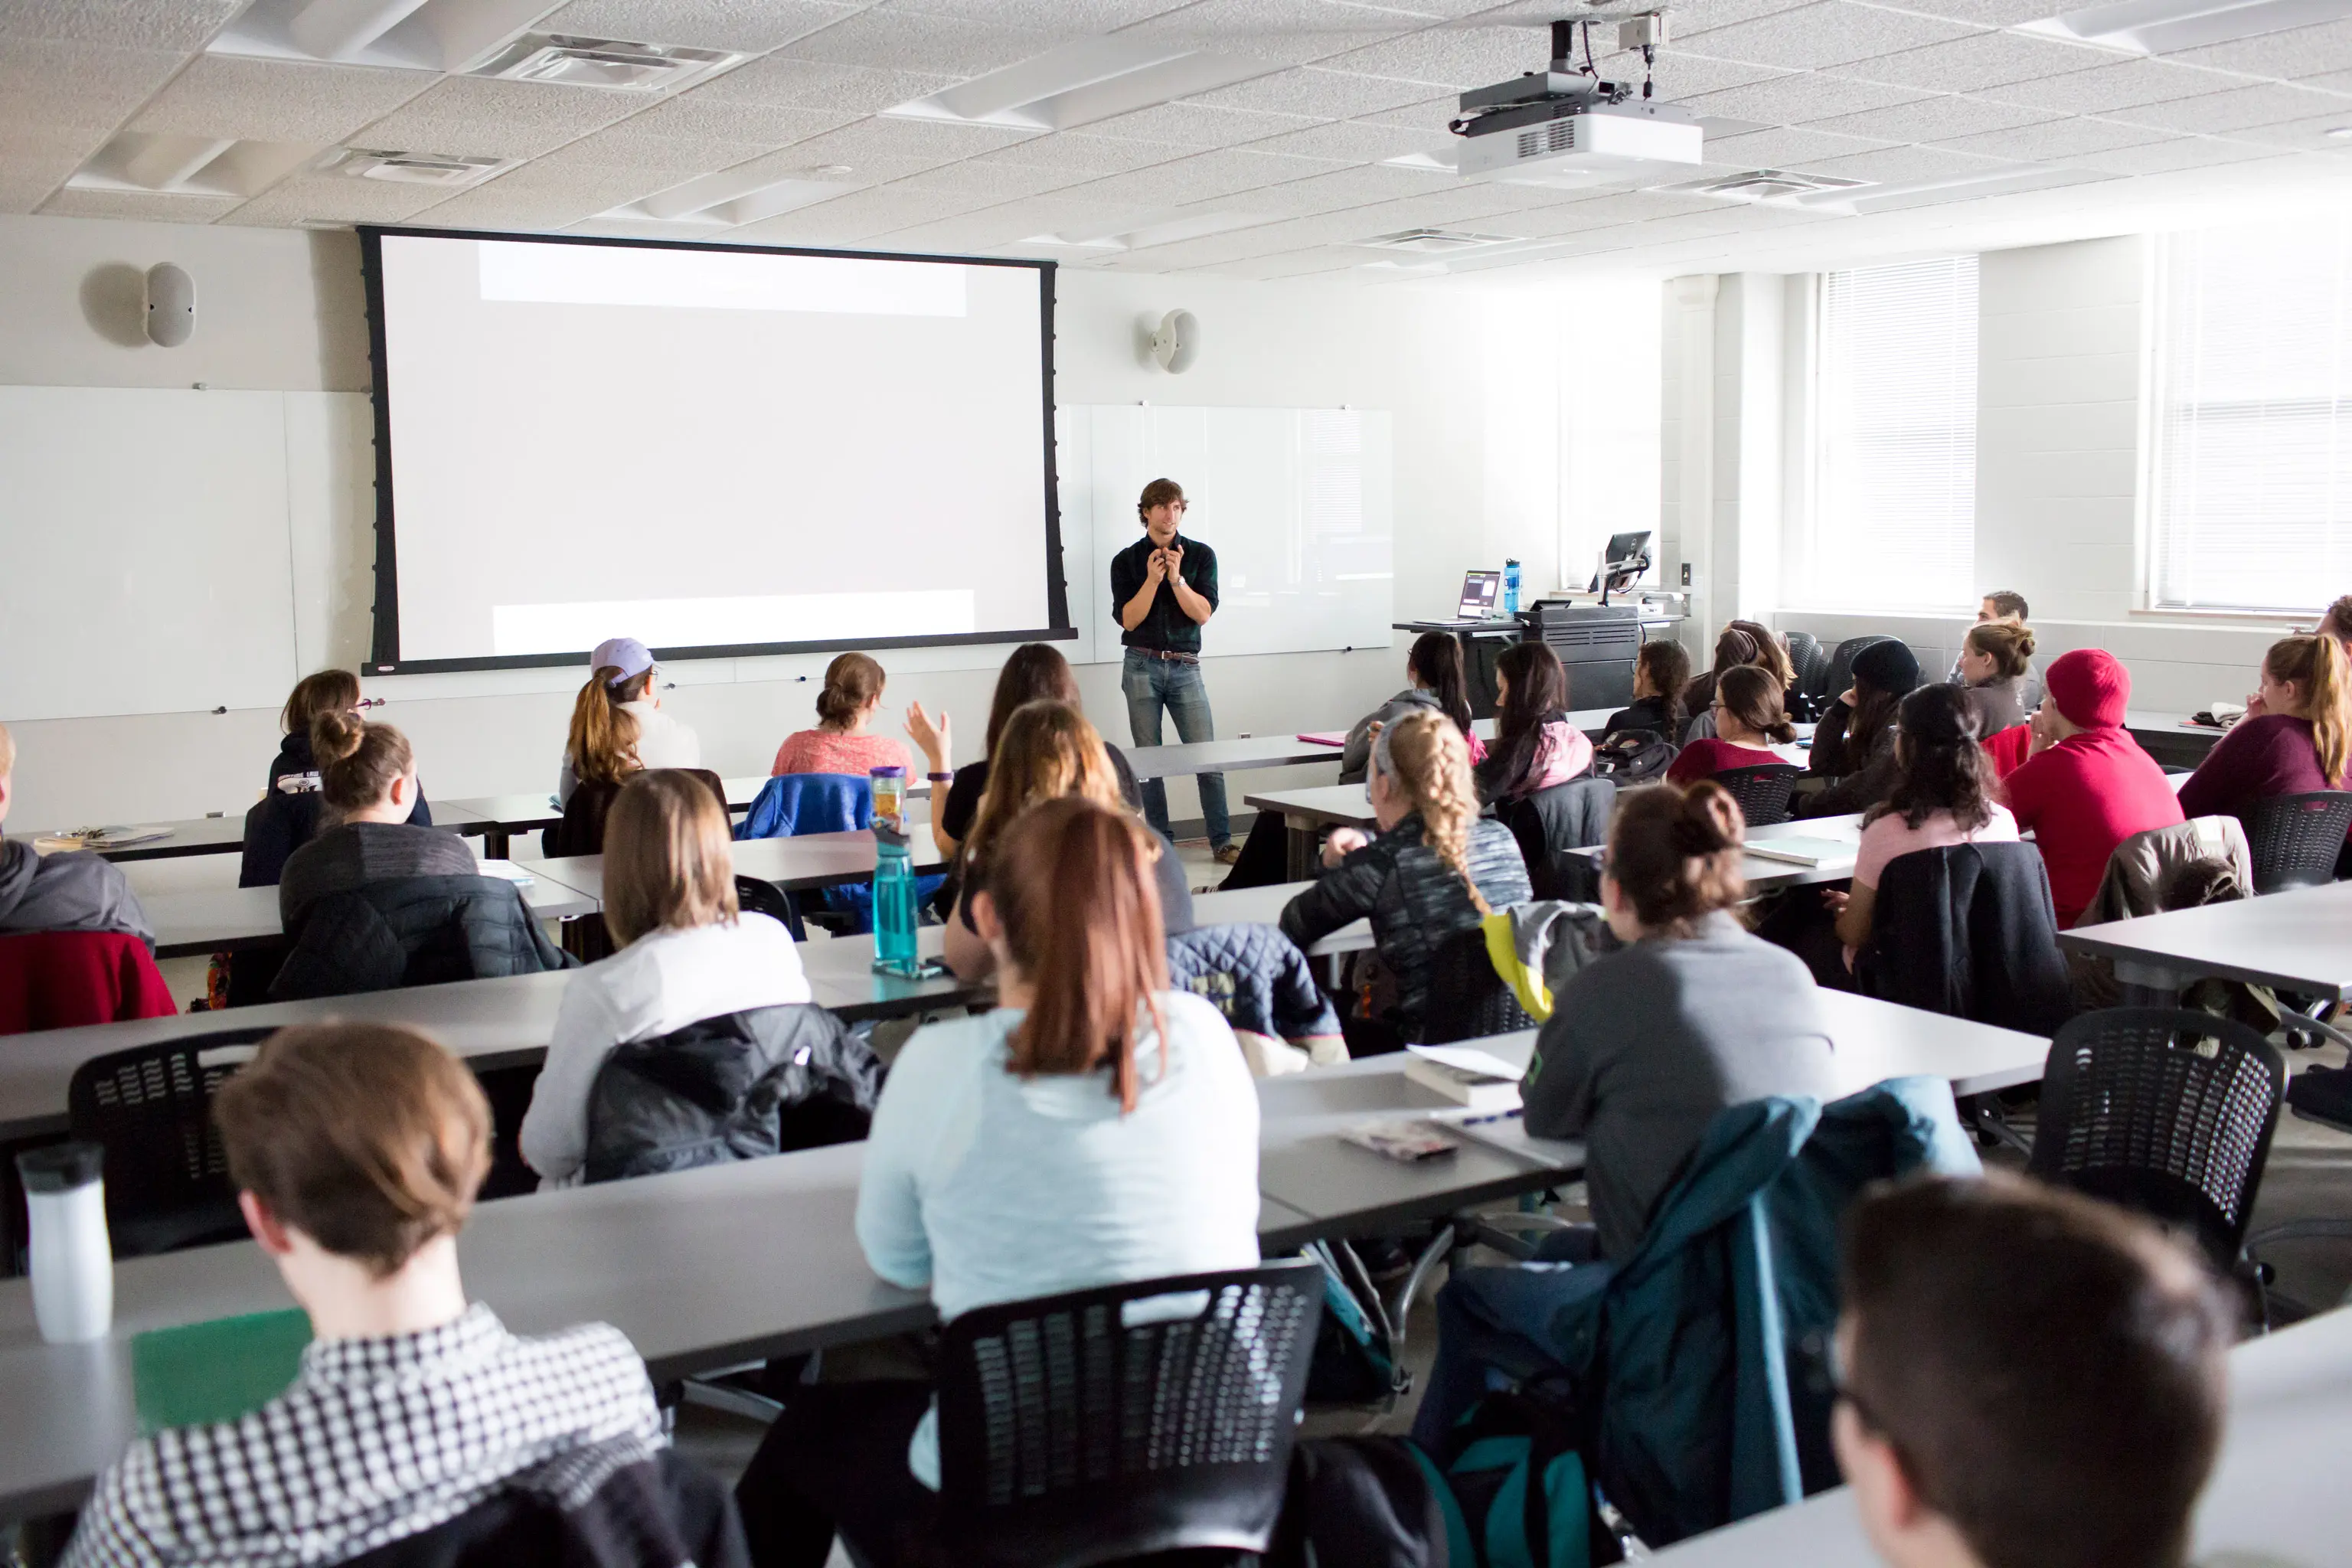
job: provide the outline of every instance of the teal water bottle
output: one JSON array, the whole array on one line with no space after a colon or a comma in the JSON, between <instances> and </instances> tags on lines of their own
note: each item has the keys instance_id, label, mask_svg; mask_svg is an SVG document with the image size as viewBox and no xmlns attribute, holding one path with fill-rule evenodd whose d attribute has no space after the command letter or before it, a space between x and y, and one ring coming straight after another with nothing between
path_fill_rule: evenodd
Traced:
<instances>
[{"instance_id":1,"label":"teal water bottle","mask_svg":"<svg viewBox=\"0 0 2352 1568\"><path fill-rule=\"evenodd\" d=\"M1521 568L1518 560L1507 558L1504 563L1503 590L1503 612L1507 615L1516 615L1521 607Z\"/></svg>"},{"instance_id":2,"label":"teal water bottle","mask_svg":"<svg viewBox=\"0 0 2352 1568\"><path fill-rule=\"evenodd\" d=\"M873 916L876 945L873 967L877 972L913 977L919 973L917 883L912 868L908 835L877 820L874 829L877 846L877 862L872 886Z\"/></svg>"}]
</instances>

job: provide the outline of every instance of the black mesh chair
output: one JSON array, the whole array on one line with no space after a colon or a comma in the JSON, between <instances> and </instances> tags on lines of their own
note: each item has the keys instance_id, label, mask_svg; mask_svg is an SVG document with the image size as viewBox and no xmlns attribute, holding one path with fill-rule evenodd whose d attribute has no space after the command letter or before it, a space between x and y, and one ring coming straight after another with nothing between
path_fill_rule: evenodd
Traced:
<instances>
[{"instance_id":1,"label":"black mesh chair","mask_svg":"<svg viewBox=\"0 0 2352 1568\"><path fill-rule=\"evenodd\" d=\"M1826 676L1818 695L1831 701L1843 693L1852 684L1853 658L1864 649L1876 644L1901 640L1889 636L1874 634L1849 638L1840 643L1830 658Z\"/></svg>"},{"instance_id":2,"label":"black mesh chair","mask_svg":"<svg viewBox=\"0 0 2352 1568\"><path fill-rule=\"evenodd\" d=\"M2236 1269L2281 1105L2287 1073L2282 1056L2249 1026L2218 1016L2179 1009L2126 1007L2084 1015L2064 1024L2054 1039L2043 1080L2030 1173L2123 1205L2195 1236L2210 1258L2223 1270Z\"/></svg>"},{"instance_id":3,"label":"black mesh chair","mask_svg":"<svg viewBox=\"0 0 2352 1568\"><path fill-rule=\"evenodd\" d=\"M2252 854L2253 890L2258 894L2326 883L2335 879L2337 864L2352 831L2352 791L2321 791L2267 798L2255 803L2242 814Z\"/></svg>"},{"instance_id":4,"label":"black mesh chair","mask_svg":"<svg viewBox=\"0 0 2352 1568\"><path fill-rule=\"evenodd\" d=\"M955 1542L958 1563L1073 1568L1178 1551L1265 1552L1281 1507L1294 1435L1320 1317L1324 1274L1317 1262L1302 1258L1241 1269L1103 1288L967 1311L943 1329L938 1396L941 1541Z\"/></svg>"},{"instance_id":5,"label":"black mesh chair","mask_svg":"<svg viewBox=\"0 0 2352 1568\"><path fill-rule=\"evenodd\" d=\"M1831 657L1813 635L1792 630L1785 635L1795 680L1794 691L1804 696L1820 697L1827 694L1820 689L1827 681Z\"/></svg>"},{"instance_id":6,"label":"black mesh chair","mask_svg":"<svg viewBox=\"0 0 2352 1568\"><path fill-rule=\"evenodd\" d=\"M106 1209L115 1257L142 1256L242 1237L246 1233L211 1108L215 1093L274 1028L249 1027L180 1038L93 1058L79 1066L68 1083L68 1115L71 1136L103 1146Z\"/></svg>"},{"instance_id":7,"label":"black mesh chair","mask_svg":"<svg viewBox=\"0 0 2352 1568\"><path fill-rule=\"evenodd\" d=\"M1745 821L1753 827L1784 823L1790 819L1790 805L1794 784L1805 770L1790 764L1767 764L1723 770L1713 775L1714 781L1730 793L1740 806Z\"/></svg>"},{"instance_id":8,"label":"black mesh chair","mask_svg":"<svg viewBox=\"0 0 2352 1568\"><path fill-rule=\"evenodd\" d=\"M1433 955L1418 1044L1440 1044L1536 1027L1538 1022L1522 1008L1513 989L1496 972L1486 949L1484 929L1475 926L1443 940Z\"/></svg>"},{"instance_id":9,"label":"black mesh chair","mask_svg":"<svg viewBox=\"0 0 2352 1568\"><path fill-rule=\"evenodd\" d=\"M739 875L734 879L740 911L768 915L783 924L797 943L808 941L805 925L795 903L790 895L771 883L758 879Z\"/></svg>"}]
</instances>

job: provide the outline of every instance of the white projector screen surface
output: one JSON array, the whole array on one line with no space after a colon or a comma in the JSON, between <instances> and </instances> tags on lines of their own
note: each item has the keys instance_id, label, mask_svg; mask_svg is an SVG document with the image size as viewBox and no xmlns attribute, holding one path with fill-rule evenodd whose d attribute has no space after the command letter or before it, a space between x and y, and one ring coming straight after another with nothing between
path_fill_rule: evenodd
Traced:
<instances>
[{"instance_id":1,"label":"white projector screen surface","mask_svg":"<svg viewBox=\"0 0 2352 1568\"><path fill-rule=\"evenodd\" d=\"M668 652L732 652L1027 637L1067 627L1050 503L1046 270L1032 266L384 232L372 235L383 415L379 554L394 584L378 602L377 666L404 668L572 661L606 637L627 635Z\"/></svg>"}]
</instances>

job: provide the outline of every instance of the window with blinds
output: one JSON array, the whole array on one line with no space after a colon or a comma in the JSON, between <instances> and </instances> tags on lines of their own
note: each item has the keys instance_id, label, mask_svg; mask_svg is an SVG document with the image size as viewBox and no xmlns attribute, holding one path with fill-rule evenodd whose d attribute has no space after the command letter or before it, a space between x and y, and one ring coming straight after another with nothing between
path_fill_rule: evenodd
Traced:
<instances>
[{"instance_id":1,"label":"window with blinds","mask_svg":"<svg viewBox=\"0 0 2352 1568\"><path fill-rule=\"evenodd\" d=\"M2311 611L2336 596L2352 577L2352 218L2315 214L2290 228L2216 230L2173 236L2164 241L2150 513L2149 603L2158 607Z\"/></svg>"},{"instance_id":2,"label":"window with blinds","mask_svg":"<svg viewBox=\"0 0 2352 1568\"><path fill-rule=\"evenodd\" d=\"M1808 573L1809 596L1823 607L1950 611L1973 605L1979 295L1977 258L1965 256L1832 272L1824 278L1819 331L1815 505Z\"/></svg>"}]
</instances>

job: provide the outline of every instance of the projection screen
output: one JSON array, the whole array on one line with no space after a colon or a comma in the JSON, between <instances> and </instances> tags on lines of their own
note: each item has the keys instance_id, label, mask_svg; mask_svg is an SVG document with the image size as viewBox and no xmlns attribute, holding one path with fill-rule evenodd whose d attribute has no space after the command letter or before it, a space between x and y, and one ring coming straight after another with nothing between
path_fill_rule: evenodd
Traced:
<instances>
[{"instance_id":1,"label":"projection screen","mask_svg":"<svg viewBox=\"0 0 2352 1568\"><path fill-rule=\"evenodd\" d=\"M377 428L377 572L373 669L409 672L573 663L606 637L633 636L669 658L1069 637L1053 472L1053 264L410 230L362 231L373 342Z\"/></svg>"}]
</instances>

